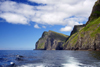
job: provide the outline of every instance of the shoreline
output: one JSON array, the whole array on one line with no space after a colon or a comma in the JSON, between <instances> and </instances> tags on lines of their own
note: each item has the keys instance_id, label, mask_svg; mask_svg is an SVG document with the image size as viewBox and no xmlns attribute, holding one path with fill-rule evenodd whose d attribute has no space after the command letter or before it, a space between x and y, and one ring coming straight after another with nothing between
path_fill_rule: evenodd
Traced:
<instances>
[{"instance_id":1,"label":"shoreline","mask_svg":"<svg viewBox=\"0 0 100 67\"><path fill-rule=\"evenodd\" d=\"M88 50L69 50L69 51L100 51L100 50L93 50L93 49L88 49ZM59 51L59 50L44 50L44 51ZM34 49L34 50L39 50L39 49ZM66 51L69 49L66 49ZM60 51L63 51L63 50L60 50ZM41 50L41 49L40 50ZM43 50L43 49L42 49Z\"/></svg>"}]
</instances>

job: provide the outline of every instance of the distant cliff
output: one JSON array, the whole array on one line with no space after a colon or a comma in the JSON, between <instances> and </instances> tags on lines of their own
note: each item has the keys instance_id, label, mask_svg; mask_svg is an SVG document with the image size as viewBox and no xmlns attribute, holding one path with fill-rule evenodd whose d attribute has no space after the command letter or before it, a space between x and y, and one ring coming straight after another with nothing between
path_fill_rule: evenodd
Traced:
<instances>
[{"instance_id":1,"label":"distant cliff","mask_svg":"<svg viewBox=\"0 0 100 67\"><path fill-rule=\"evenodd\" d=\"M86 25L77 31L73 33L72 31L70 38L69 36L69 38L66 42L66 43L63 44L63 49L66 50L100 50L100 0L98 0L95 4L93 8L92 12L87 23L86 24ZM74 32L75 30L75 26L73 30Z\"/></svg>"},{"instance_id":2,"label":"distant cliff","mask_svg":"<svg viewBox=\"0 0 100 67\"><path fill-rule=\"evenodd\" d=\"M36 50L62 50L64 48L62 46L65 42L68 37L68 36L63 34L52 31L46 32L47 31L43 32L42 37L37 41L36 46Z\"/></svg>"}]
</instances>

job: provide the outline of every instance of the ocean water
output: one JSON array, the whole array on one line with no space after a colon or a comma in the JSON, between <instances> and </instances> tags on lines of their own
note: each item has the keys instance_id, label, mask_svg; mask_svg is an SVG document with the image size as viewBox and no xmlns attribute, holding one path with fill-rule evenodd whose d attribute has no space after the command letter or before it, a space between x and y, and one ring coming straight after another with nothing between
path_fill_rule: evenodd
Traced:
<instances>
[{"instance_id":1,"label":"ocean water","mask_svg":"<svg viewBox=\"0 0 100 67\"><path fill-rule=\"evenodd\" d=\"M61 50L53 51L37 50L0 50L0 67L100 67L100 51L75 51L63 50L59 51Z\"/></svg>"}]
</instances>

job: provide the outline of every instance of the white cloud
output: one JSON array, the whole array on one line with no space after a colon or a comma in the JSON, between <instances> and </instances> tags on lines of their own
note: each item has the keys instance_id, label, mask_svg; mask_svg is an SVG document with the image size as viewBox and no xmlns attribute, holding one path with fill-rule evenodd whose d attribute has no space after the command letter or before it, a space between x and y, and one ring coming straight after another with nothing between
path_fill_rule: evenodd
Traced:
<instances>
[{"instance_id":1,"label":"white cloud","mask_svg":"<svg viewBox=\"0 0 100 67\"><path fill-rule=\"evenodd\" d=\"M71 26L67 26L65 27L60 29L60 31L69 32L67 31L72 31L72 27Z\"/></svg>"},{"instance_id":2,"label":"white cloud","mask_svg":"<svg viewBox=\"0 0 100 67\"><path fill-rule=\"evenodd\" d=\"M5 18L8 23L19 24L28 24L28 21L24 16L16 14L10 13L2 13L0 16L1 18Z\"/></svg>"},{"instance_id":3,"label":"white cloud","mask_svg":"<svg viewBox=\"0 0 100 67\"><path fill-rule=\"evenodd\" d=\"M51 25L59 25L70 26L72 27L77 24L80 25L78 24L82 24L83 21L87 21L87 19L89 16L91 12L92 8L92 7L94 4L96 0L29 0L27 1L39 3L46 4L46 5L33 6L28 4L19 3L12 1L4 1L0 3L0 17L4 19L9 23L18 24L29 24L30 21L32 21L36 23L36 24Z\"/></svg>"},{"instance_id":4,"label":"white cloud","mask_svg":"<svg viewBox=\"0 0 100 67\"><path fill-rule=\"evenodd\" d=\"M77 0L72 0L74 1L70 0L30 0L28 1L34 2L46 4L52 4L50 5L55 4L59 4L64 3L69 4L73 5L71 4L75 4L81 1ZM85 0L81 0L83 1Z\"/></svg>"},{"instance_id":5,"label":"white cloud","mask_svg":"<svg viewBox=\"0 0 100 67\"><path fill-rule=\"evenodd\" d=\"M46 28L46 26L42 26L42 28Z\"/></svg>"},{"instance_id":6,"label":"white cloud","mask_svg":"<svg viewBox=\"0 0 100 67\"><path fill-rule=\"evenodd\" d=\"M40 29L40 28L37 23L36 25L35 23L34 28Z\"/></svg>"}]
</instances>

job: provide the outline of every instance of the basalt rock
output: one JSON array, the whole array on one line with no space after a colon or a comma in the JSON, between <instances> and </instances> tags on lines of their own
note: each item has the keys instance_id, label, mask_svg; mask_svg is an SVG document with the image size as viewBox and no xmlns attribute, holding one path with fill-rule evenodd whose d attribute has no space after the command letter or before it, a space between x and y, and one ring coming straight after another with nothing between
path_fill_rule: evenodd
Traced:
<instances>
[{"instance_id":1,"label":"basalt rock","mask_svg":"<svg viewBox=\"0 0 100 67\"><path fill-rule=\"evenodd\" d=\"M62 50L62 46L64 42L65 44L65 42L68 37L68 36L63 34L52 31L47 31L49 32L44 31L46 32L43 32L42 37L37 41L36 46L36 50Z\"/></svg>"}]
</instances>

